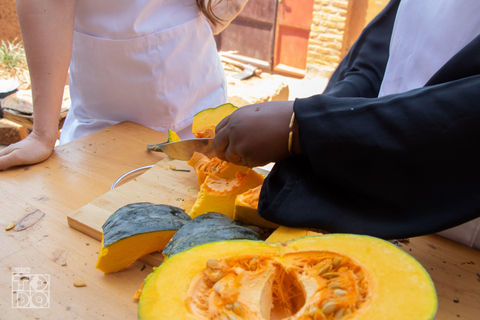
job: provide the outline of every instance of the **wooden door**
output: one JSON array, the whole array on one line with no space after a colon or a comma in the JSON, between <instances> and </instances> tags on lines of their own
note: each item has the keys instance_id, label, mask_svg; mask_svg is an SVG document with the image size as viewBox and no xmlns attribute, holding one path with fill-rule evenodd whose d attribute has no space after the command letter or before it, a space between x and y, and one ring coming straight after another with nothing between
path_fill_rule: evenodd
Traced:
<instances>
[{"instance_id":1,"label":"wooden door","mask_svg":"<svg viewBox=\"0 0 480 320\"><path fill-rule=\"evenodd\" d=\"M217 49L222 52L235 51L235 54L228 55L238 60L258 66L266 70L272 70L273 45L275 28L275 24L277 0L249 0L243 10L231 23L224 31L215 37L217 45Z\"/></svg>"},{"instance_id":2,"label":"wooden door","mask_svg":"<svg viewBox=\"0 0 480 320\"><path fill-rule=\"evenodd\" d=\"M273 71L299 77L304 77L306 72L306 65L308 49L308 43L312 21L314 0L278 0L274 46L273 67Z\"/></svg>"}]
</instances>

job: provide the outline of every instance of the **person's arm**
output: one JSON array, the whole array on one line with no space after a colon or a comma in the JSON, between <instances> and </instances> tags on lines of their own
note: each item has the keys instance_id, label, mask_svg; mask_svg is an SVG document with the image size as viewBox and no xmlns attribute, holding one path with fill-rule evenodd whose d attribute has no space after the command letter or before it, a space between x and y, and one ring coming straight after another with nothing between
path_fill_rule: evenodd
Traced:
<instances>
[{"instance_id":1,"label":"person's arm","mask_svg":"<svg viewBox=\"0 0 480 320\"><path fill-rule=\"evenodd\" d=\"M277 162L292 156L288 152L289 134L292 130L292 139L291 154L301 154L301 147L299 142L298 127L295 122L293 128L288 128L293 110L293 102L288 100L283 102L270 102L243 107L218 124L215 142L215 150L218 157L240 165L256 166L272 162ZM347 55L342 61L332 76L324 92L325 95L339 97L377 97L389 55L389 45L399 0L392 0L378 16L368 25Z\"/></svg>"},{"instance_id":2,"label":"person's arm","mask_svg":"<svg viewBox=\"0 0 480 320\"><path fill-rule=\"evenodd\" d=\"M34 111L34 117L33 130L27 138L0 151L0 170L13 166L37 163L42 161L49 157L52 152L58 136L58 128L60 112L69 63L71 56L74 18L75 12L75 0L38 0L34 1L22 0L17 0L17 10L30 74Z\"/></svg>"},{"instance_id":3,"label":"person's arm","mask_svg":"<svg viewBox=\"0 0 480 320\"><path fill-rule=\"evenodd\" d=\"M214 35L216 35L223 31L240 13L243 9L248 1L249 0L196 0L200 8L207 19L212 29Z\"/></svg>"}]
</instances>

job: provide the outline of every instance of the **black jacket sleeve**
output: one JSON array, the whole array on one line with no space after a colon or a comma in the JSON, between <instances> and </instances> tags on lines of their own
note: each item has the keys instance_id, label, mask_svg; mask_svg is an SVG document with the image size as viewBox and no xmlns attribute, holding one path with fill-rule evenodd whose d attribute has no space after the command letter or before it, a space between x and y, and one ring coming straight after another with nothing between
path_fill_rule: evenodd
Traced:
<instances>
[{"instance_id":1,"label":"black jacket sleeve","mask_svg":"<svg viewBox=\"0 0 480 320\"><path fill-rule=\"evenodd\" d=\"M343 59L330 78L330 81L325 89L324 94L341 97L365 97L370 98L377 97L385 70L389 55L389 49L392 32L397 10L400 2L399 0L392 0L387 5L370 23L363 31L349 52Z\"/></svg>"},{"instance_id":2,"label":"black jacket sleeve","mask_svg":"<svg viewBox=\"0 0 480 320\"><path fill-rule=\"evenodd\" d=\"M480 216L480 156L476 149L480 140L480 42L480 35L449 61L424 87L403 93L374 98L369 96L379 90L377 75L382 76L386 59L374 59L373 65L359 66L352 52L342 63L324 94L296 100L294 105L303 155L277 163L263 185L259 206L259 214L266 219L288 226L321 228L329 232L342 232L366 234L389 239L415 236L437 232L460 224ZM359 42L357 56L362 56L362 50L368 50L368 44ZM379 32L375 23L366 32L372 34ZM389 37L383 36L384 41L389 42Z\"/></svg>"}]
</instances>

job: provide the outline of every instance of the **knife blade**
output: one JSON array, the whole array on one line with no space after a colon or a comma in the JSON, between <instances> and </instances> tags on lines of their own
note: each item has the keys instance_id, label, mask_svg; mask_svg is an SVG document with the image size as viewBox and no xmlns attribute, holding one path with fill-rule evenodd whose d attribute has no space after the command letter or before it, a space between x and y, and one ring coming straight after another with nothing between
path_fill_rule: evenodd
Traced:
<instances>
[{"instance_id":1,"label":"knife blade","mask_svg":"<svg viewBox=\"0 0 480 320\"><path fill-rule=\"evenodd\" d=\"M150 145L147 145L147 150L153 151L162 152L166 154L170 157L174 159L182 160L186 161L190 160L194 152L198 152L203 154L211 158L215 156L213 149L213 138L204 138L200 139L188 139L167 143L169 142Z\"/></svg>"}]
</instances>

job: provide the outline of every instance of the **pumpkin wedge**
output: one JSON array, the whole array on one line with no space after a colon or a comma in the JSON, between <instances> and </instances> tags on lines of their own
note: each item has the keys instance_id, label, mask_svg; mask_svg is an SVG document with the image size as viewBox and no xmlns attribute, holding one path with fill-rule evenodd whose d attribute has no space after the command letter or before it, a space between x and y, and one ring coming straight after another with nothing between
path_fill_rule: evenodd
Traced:
<instances>
[{"instance_id":1,"label":"pumpkin wedge","mask_svg":"<svg viewBox=\"0 0 480 320\"><path fill-rule=\"evenodd\" d=\"M192 128L192 132L196 138L213 138L215 135L215 127L221 120L229 115L239 108L229 103L226 103L214 108L205 109L194 115L193 119Z\"/></svg>"},{"instance_id":2,"label":"pumpkin wedge","mask_svg":"<svg viewBox=\"0 0 480 320\"><path fill-rule=\"evenodd\" d=\"M96 268L105 273L118 272L128 267L132 264L139 258L153 252L162 251L178 229L191 219L182 209L167 205L144 202L140 202L127 205L119 209L107 219L102 228L103 229L101 246L97 260Z\"/></svg>"},{"instance_id":3,"label":"pumpkin wedge","mask_svg":"<svg viewBox=\"0 0 480 320\"><path fill-rule=\"evenodd\" d=\"M279 227L279 225L275 223L269 221L263 218L258 215L258 205L260 193L262 185L260 185L243 193L238 195L235 200L234 205L233 220L237 221L241 223L249 225L253 225L265 228L269 228L274 229Z\"/></svg>"},{"instance_id":4,"label":"pumpkin wedge","mask_svg":"<svg viewBox=\"0 0 480 320\"><path fill-rule=\"evenodd\" d=\"M205 180L201 185L197 198L189 214L192 219L207 212L217 212L225 215L232 219L233 215L235 200L236 196L263 183L264 179L263 175L249 168L246 173L237 172L234 178L230 179L221 178L215 175L208 175Z\"/></svg>"},{"instance_id":5,"label":"pumpkin wedge","mask_svg":"<svg viewBox=\"0 0 480 320\"><path fill-rule=\"evenodd\" d=\"M259 234L248 228L238 224L223 214L213 212L209 212L199 216L185 224L182 228L178 230L162 252L165 258L194 246L215 241L237 239L264 240Z\"/></svg>"},{"instance_id":6,"label":"pumpkin wedge","mask_svg":"<svg viewBox=\"0 0 480 320\"><path fill-rule=\"evenodd\" d=\"M275 243L282 243L302 237L309 236L322 235L322 233L311 230L304 228L297 228L284 226L280 226L270 234L270 236L264 241Z\"/></svg>"},{"instance_id":7,"label":"pumpkin wedge","mask_svg":"<svg viewBox=\"0 0 480 320\"><path fill-rule=\"evenodd\" d=\"M233 240L213 242L196 246L172 256L147 277L139 302L138 315L141 320L158 319L212 320L225 319L277 320L281 319L298 320L314 319L383 320L425 320L434 318L437 307L437 299L434 286L426 270L409 255L389 242L368 236L341 234L303 237L283 244L279 244L250 240Z\"/></svg>"},{"instance_id":8,"label":"pumpkin wedge","mask_svg":"<svg viewBox=\"0 0 480 320\"><path fill-rule=\"evenodd\" d=\"M167 142L171 142L180 141L181 139L176 132L170 129L168 129L168 138Z\"/></svg>"}]
</instances>

